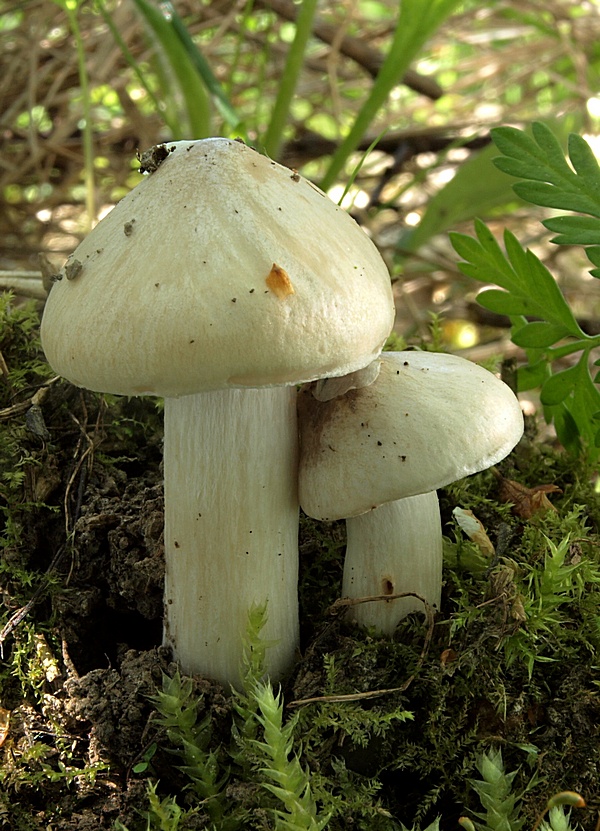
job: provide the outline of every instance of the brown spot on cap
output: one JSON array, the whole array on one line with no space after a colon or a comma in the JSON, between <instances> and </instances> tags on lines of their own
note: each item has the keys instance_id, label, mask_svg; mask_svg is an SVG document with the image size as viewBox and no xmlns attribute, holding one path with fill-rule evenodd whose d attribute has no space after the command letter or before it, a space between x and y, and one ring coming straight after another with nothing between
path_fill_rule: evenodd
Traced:
<instances>
[{"instance_id":1,"label":"brown spot on cap","mask_svg":"<svg viewBox=\"0 0 600 831\"><path fill-rule=\"evenodd\" d=\"M265 281L269 289L276 295L278 299L282 299L296 292L286 271L275 263L273 263L271 270Z\"/></svg>"}]
</instances>

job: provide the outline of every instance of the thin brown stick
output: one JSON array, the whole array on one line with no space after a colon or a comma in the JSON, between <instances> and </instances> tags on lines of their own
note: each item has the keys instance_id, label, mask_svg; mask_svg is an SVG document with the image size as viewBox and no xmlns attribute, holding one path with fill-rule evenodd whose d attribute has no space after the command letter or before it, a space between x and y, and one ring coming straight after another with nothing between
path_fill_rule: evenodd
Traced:
<instances>
[{"instance_id":1,"label":"thin brown stick","mask_svg":"<svg viewBox=\"0 0 600 831\"><path fill-rule=\"evenodd\" d=\"M365 700L399 692L404 692L413 681L421 668L428 651L433 636L434 624L434 610L424 597L415 592L403 592L392 595L382 595L366 596L358 598L340 598L334 602L327 612L334 614L351 606L363 603L394 600L403 597L415 597L423 601L427 624L427 630L422 649L415 670L403 684L397 687L373 690L362 693L317 696L291 701L286 706L290 708L315 703L343 702Z\"/></svg>"}]
</instances>

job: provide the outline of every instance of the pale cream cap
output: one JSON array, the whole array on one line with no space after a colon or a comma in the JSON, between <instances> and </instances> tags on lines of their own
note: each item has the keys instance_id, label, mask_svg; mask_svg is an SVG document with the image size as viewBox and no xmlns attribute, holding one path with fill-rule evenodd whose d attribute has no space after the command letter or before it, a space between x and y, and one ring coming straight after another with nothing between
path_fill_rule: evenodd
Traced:
<instances>
[{"instance_id":1,"label":"pale cream cap","mask_svg":"<svg viewBox=\"0 0 600 831\"><path fill-rule=\"evenodd\" d=\"M175 396L222 388L276 386L349 373L370 363L378 354L393 324L394 308L388 271L374 244L354 220L311 183L239 142L219 138L166 144L156 168L102 220L74 252L47 299L41 330L43 348L53 369L80 387L121 394Z\"/></svg>"},{"instance_id":2,"label":"pale cream cap","mask_svg":"<svg viewBox=\"0 0 600 831\"><path fill-rule=\"evenodd\" d=\"M431 491L490 466L504 458L518 442L523 432L523 419L519 403L510 389L490 372L463 358L444 354L408 351L382 354L379 374L374 383L328 401L315 400L310 386L301 391L298 399L301 441L299 492L301 508L311 517L330 520L357 516L387 502Z\"/></svg>"}]
</instances>

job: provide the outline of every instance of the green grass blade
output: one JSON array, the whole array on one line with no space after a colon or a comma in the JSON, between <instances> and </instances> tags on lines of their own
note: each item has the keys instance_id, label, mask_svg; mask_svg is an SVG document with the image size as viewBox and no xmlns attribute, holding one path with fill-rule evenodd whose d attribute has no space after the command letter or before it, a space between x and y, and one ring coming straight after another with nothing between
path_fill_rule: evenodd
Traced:
<instances>
[{"instance_id":1,"label":"green grass blade","mask_svg":"<svg viewBox=\"0 0 600 831\"><path fill-rule=\"evenodd\" d=\"M190 133L186 138L202 138L211 135L210 106L205 86L173 26L173 20L145 0L132 0L160 45L174 75L184 100ZM180 130L176 138L184 138Z\"/></svg>"},{"instance_id":2,"label":"green grass blade","mask_svg":"<svg viewBox=\"0 0 600 831\"><path fill-rule=\"evenodd\" d=\"M290 108L296 89L304 58L306 47L311 33L318 0L304 0L300 6L296 22L296 31L294 39L288 52L276 98L271 115L270 122L264 137L263 144L264 151L270 158L277 158L282 142L284 129L287 123Z\"/></svg>"},{"instance_id":3,"label":"green grass blade","mask_svg":"<svg viewBox=\"0 0 600 831\"><path fill-rule=\"evenodd\" d=\"M370 94L360 110L350 131L333 156L320 186L325 190L332 186L349 156L355 149L372 124L381 107L387 99L392 89L398 84L413 60L430 37L459 4L459 0L402 0L395 30L390 49L372 87Z\"/></svg>"},{"instance_id":4,"label":"green grass blade","mask_svg":"<svg viewBox=\"0 0 600 831\"><path fill-rule=\"evenodd\" d=\"M170 119L169 115L153 91L152 87L141 68L140 65L128 48L113 20L112 17L105 4L105 0L97 0L97 5L98 9L110 31L115 42L120 49L125 60L135 74L140 84L154 105L156 112L160 114L167 124L173 136L177 135L178 129L175 123Z\"/></svg>"},{"instance_id":5,"label":"green grass blade","mask_svg":"<svg viewBox=\"0 0 600 831\"><path fill-rule=\"evenodd\" d=\"M212 97L214 103L222 117L230 129L235 130L239 128L241 122L221 85L212 71L208 62L191 37L186 27L169 0L165 0L161 5L167 12L173 28L190 61L201 78L206 88Z\"/></svg>"},{"instance_id":6,"label":"green grass blade","mask_svg":"<svg viewBox=\"0 0 600 831\"><path fill-rule=\"evenodd\" d=\"M78 11L82 0L53 0L57 5L64 10L67 16L76 47L79 81L81 90L84 124L83 129L84 179L87 231L91 230L94 221L96 217L95 194L94 159L91 100L84 45L78 20Z\"/></svg>"}]
</instances>

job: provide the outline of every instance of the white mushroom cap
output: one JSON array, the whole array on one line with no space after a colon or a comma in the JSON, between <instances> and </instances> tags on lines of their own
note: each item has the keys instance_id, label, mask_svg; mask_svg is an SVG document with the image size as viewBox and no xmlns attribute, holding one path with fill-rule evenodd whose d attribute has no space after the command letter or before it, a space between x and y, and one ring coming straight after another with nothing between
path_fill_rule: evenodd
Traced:
<instances>
[{"instance_id":1,"label":"white mushroom cap","mask_svg":"<svg viewBox=\"0 0 600 831\"><path fill-rule=\"evenodd\" d=\"M523 418L517 399L509 388L488 371L464 359L451 355L422 352L390 352L381 354L381 371L373 383L328 401L316 401L309 386L299 394L301 449L299 490L301 506L308 515L320 519L337 519L357 516L385 503L434 490L460 478L491 466L506 456L519 440L523 431Z\"/></svg>"},{"instance_id":2,"label":"white mushroom cap","mask_svg":"<svg viewBox=\"0 0 600 831\"><path fill-rule=\"evenodd\" d=\"M378 354L392 326L394 311L388 270L374 245L354 220L311 183L239 142L220 138L167 144L151 173L109 213L77 248L48 297L42 324L42 344L52 368L78 386L127 395L152 394L171 396L224 388L274 386L349 373L371 362Z\"/></svg>"}]
</instances>

